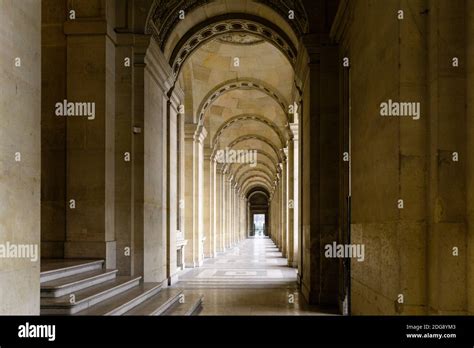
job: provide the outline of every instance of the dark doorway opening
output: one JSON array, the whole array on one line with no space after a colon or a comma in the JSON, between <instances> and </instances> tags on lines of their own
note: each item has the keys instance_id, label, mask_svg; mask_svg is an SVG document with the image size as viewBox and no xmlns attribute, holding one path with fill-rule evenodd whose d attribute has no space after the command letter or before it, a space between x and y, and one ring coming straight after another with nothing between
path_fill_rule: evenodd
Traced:
<instances>
[{"instance_id":1,"label":"dark doorway opening","mask_svg":"<svg viewBox=\"0 0 474 348\"><path fill-rule=\"evenodd\" d=\"M268 217L269 203L269 196L267 191L262 188L258 188L260 189L255 189L249 192L248 197L248 207L249 225L248 236L268 236L268 231L269 221Z\"/></svg>"},{"instance_id":2,"label":"dark doorway opening","mask_svg":"<svg viewBox=\"0 0 474 348\"><path fill-rule=\"evenodd\" d=\"M265 222L265 218L266 220L265 214L254 214L253 217L253 223L254 235L257 236L264 236L265 234L264 232L266 227Z\"/></svg>"}]
</instances>

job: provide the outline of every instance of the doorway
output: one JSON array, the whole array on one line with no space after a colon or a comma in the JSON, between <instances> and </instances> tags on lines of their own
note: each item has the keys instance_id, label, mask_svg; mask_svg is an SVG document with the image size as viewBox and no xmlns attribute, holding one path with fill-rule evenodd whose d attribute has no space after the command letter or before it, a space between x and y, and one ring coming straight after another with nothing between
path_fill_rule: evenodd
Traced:
<instances>
[{"instance_id":1,"label":"doorway","mask_svg":"<svg viewBox=\"0 0 474 348\"><path fill-rule=\"evenodd\" d=\"M253 224L254 236L259 237L263 237L265 234L265 227L266 229L265 218L266 220L265 214L254 214L253 217Z\"/></svg>"}]
</instances>

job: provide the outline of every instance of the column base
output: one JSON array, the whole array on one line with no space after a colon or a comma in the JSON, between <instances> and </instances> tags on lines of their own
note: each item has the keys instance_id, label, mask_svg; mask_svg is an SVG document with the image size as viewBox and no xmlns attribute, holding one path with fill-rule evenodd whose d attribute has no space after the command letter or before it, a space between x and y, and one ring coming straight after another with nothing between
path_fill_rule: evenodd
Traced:
<instances>
[{"instance_id":1,"label":"column base","mask_svg":"<svg viewBox=\"0 0 474 348\"><path fill-rule=\"evenodd\" d=\"M297 268L298 267L298 263L296 261L292 261L288 260L288 266L293 268Z\"/></svg>"},{"instance_id":2,"label":"column base","mask_svg":"<svg viewBox=\"0 0 474 348\"><path fill-rule=\"evenodd\" d=\"M176 273L175 274L170 276L169 278L168 276L168 286L172 286L173 285L179 281L179 275L180 274Z\"/></svg>"},{"instance_id":3,"label":"column base","mask_svg":"<svg viewBox=\"0 0 474 348\"><path fill-rule=\"evenodd\" d=\"M200 261L185 262L184 267L185 268L198 268L198 267L202 266L203 262L203 260L198 260Z\"/></svg>"}]
</instances>

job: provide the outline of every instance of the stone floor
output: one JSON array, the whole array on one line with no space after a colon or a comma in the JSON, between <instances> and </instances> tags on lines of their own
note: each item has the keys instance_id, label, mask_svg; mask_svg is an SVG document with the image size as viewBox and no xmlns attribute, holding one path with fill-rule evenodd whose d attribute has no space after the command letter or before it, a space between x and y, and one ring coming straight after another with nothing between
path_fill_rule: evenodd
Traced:
<instances>
[{"instance_id":1,"label":"stone floor","mask_svg":"<svg viewBox=\"0 0 474 348\"><path fill-rule=\"evenodd\" d=\"M185 289L187 293L204 295L203 308L199 315L327 315L332 313L320 311L316 307L306 305L298 293L296 285L297 271L287 266L287 261L268 237L248 239L224 253L219 254L216 258L205 260L201 267L183 271L180 275L179 282L174 286Z\"/></svg>"}]
</instances>

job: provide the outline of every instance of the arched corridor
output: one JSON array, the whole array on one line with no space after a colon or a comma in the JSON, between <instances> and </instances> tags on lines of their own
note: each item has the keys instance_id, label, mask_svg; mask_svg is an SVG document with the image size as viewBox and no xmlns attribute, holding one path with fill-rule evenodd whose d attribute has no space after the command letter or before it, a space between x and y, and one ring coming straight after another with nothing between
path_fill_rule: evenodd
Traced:
<instances>
[{"instance_id":1,"label":"arched corridor","mask_svg":"<svg viewBox=\"0 0 474 348\"><path fill-rule=\"evenodd\" d=\"M282 101L291 99L291 86L284 81L293 80L294 72L291 63L270 40L266 40L256 28L252 34L248 32L258 19L248 22L243 17L207 25L213 32L239 26L246 31L227 34L206 41L187 54L186 60L180 64L180 72L177 77L178 86L182 89L185 101L182 112L178 116L179 128L184 129L183 141L178 137L182 165L183 179L177 183L182 208L178 212L178 217L182 222L188 244L185 260L187 266L200 266L206 257L212 257L218 252L224 251L249 236L252 223L251 207L248 198L251 193L259 190L266 193L267 232L279 246L286 245L286 236L281 235L282 226L286 226L287 205L285 196L288 185L294 187L294 182L285 179L290 171L293 177L297 168L287 166L288 142L294 142L289 123L296 119L293 132L297 132L297 114L287 114L288 103Z\"/></svg>"}]
</instances>

